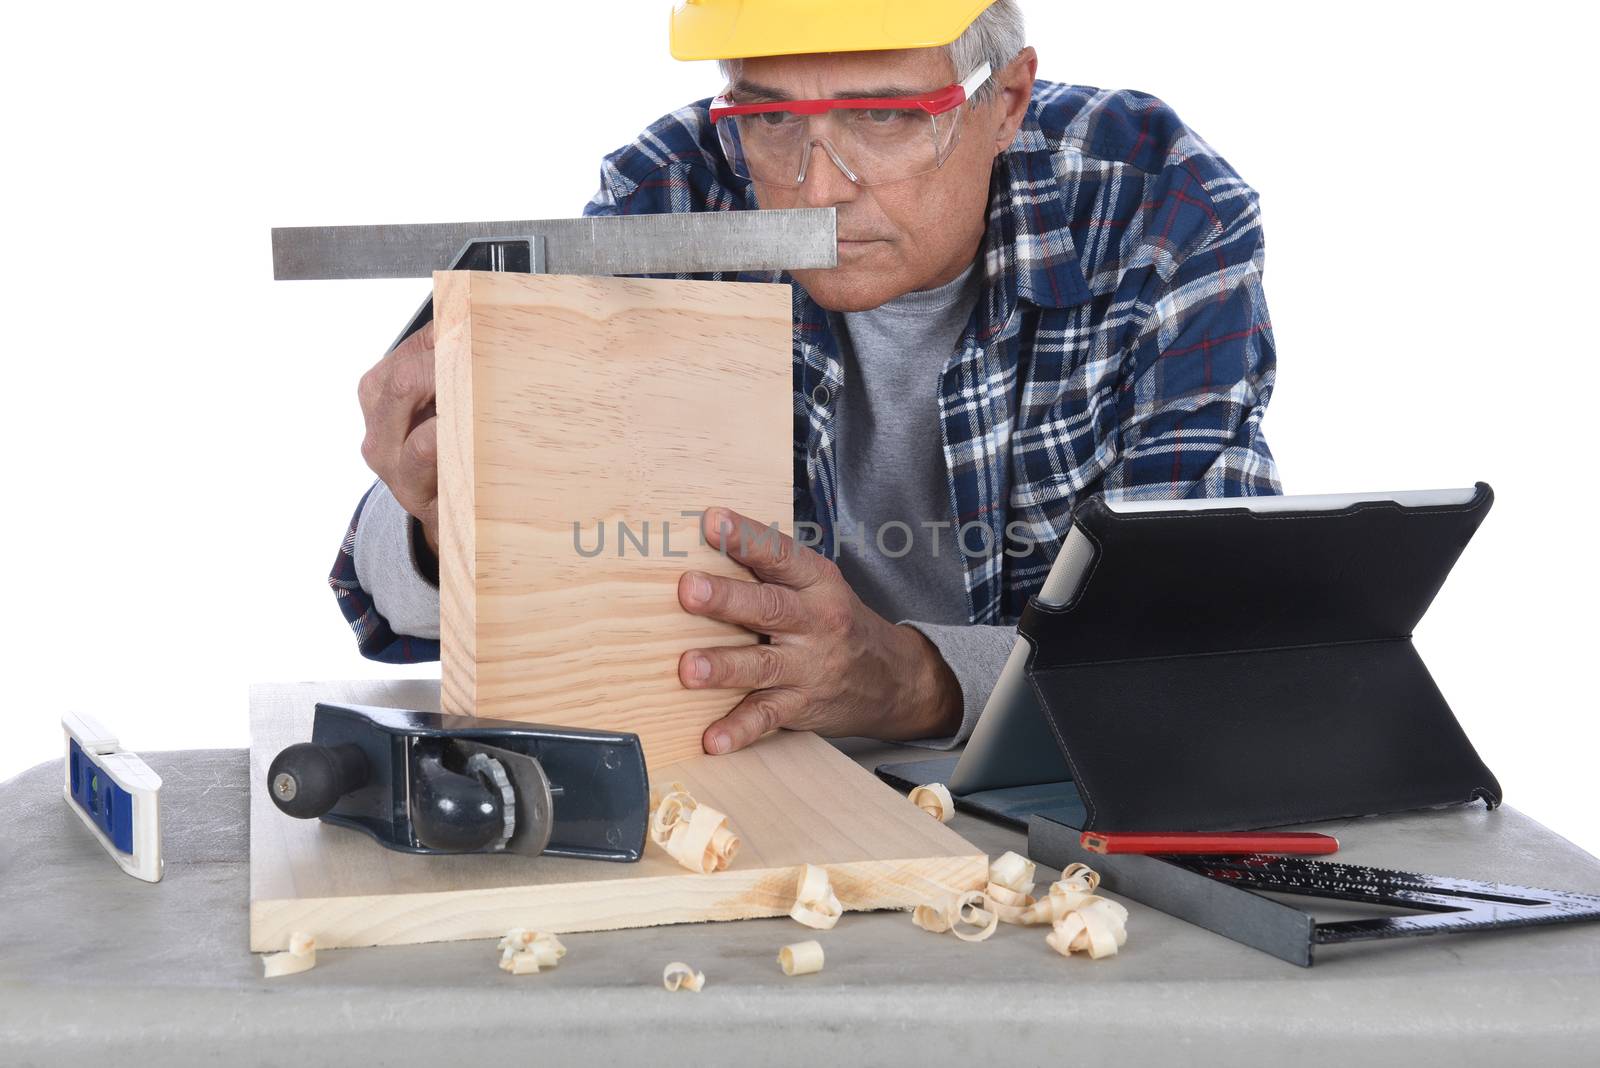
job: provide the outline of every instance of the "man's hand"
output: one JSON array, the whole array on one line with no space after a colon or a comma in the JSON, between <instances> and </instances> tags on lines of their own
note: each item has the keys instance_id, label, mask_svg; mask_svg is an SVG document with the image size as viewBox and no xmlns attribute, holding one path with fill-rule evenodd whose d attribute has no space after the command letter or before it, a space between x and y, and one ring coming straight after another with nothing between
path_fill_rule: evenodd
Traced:
<instances>
[{"instance_id":1,"label":"man's hand","mask_svg":"<svg viewBox=\"0 0 1600 1068\"><path fill-rule=\"evenodd\" d=\"M391 491L402 508L421 522L429 549L437 554L438 509L437 440L434 374L434 324L430 321L382 358L361 379L358 392L366 427L362 448L363 459Z\"/></svg>"},{"instance_id":2,"label":"man's hand","mask_svg":"<svg viewBox=\"0 0 1600 1068\"><path fill-rule=\"evenodd\" d=\"M933 645L915 628L893 625L866 607L855 595L832 560L728 509L709 509L703 518L706 541L751 569L758 581L742 581L689 570L679 578L680 605L688 612L737 624L770 638L770 643L689 650L680 657L679 679L686 688L753 690L725 717L708 727L702 739L707 753L725 753L748 746L765 733L780 728L815 730L825 735L904 739L951 734L960 726L962 698L959 683Z\"/></svg>"}]
</instances>

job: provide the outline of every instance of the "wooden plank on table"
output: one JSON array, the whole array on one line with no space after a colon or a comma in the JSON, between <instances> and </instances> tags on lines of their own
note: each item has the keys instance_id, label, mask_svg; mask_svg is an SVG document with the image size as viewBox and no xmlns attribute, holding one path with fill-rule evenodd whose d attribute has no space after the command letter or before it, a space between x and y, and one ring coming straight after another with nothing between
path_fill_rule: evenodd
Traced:
<instances>
[{"instance_id":1,"label":"wooden plank on table","mask_svg":"<svg viewBox=\"0 0 1600 1068\"><path fill-rule=\"evenodd\" d=\"M514 926L568 932L784 915L790 908L802 864L825 866L846 909L910 908L952 888L979 888L987 877L987 859L978 850L821 739L808 733L778 733L735 755L696 757L660 771L655 782L682 781L697 798L728 813L743 842L730 870L703 877L684 870L652 844L638 864L510 856L419 856L390 851L360 832L282 815L266 793L266 768L282 747L310 738L313 707L318 700L439 710L437 687L423 681L257 685L251 691L250 904L252 950L281 950L294 930L311 932L323 948L497 937Z\"/></svg>"},{"instance_id":2,"label":"wooden plank on table","mask_svg":"<svg viewBox=\"0 0 1600 1068\"><path fill-rule=\"evenodd\" d=\"M638 732L652 768L698 754L702 729L737 703L737 692L684 690L676 678L678 656L687 648L754 641L743 629L687 615L677 604L676 582L686 568L748 578L743 568L700 542L698 520L682 514L719 503L788 531L792 525L791 290L780 285L440 271L435 277L437 402L439 423L442 672L445 710L459 714ZM648 523L648 555L619 538L619 522L639 539ZM585 557L575 545L574 523L584 551L597 548L597 523L606 529L603 553Z\"/></svg>"}]
</instances>

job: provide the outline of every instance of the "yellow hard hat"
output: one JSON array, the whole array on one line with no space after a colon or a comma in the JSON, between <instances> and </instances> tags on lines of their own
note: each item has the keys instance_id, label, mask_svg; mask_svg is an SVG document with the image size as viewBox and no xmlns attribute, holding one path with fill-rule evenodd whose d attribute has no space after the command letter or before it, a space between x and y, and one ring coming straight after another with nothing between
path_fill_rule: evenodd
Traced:
<instances>
[{"instance_id":1,"label":"yellow hard hat","mask_svg":"<svg viewBox=\"0 0 1600 1068\"><path fill-rule=\"evenodd\" d=\"M995 0L681 0L672 11L670 42L672 56L680 60L730 59L809 53L937 47L953 42Z\"/></svg>"}]
</instances>

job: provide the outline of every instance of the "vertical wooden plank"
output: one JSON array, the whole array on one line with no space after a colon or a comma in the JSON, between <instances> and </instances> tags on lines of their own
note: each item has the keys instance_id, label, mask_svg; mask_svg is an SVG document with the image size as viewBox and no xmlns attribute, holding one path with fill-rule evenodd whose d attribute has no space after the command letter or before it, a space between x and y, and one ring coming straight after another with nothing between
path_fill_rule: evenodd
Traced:
<instances>
[{"instance_id":1,"label":"vertical wooden plank","mask_svg":"<svg viewBox=\"0 0 1600 1068\"><path fill-rule=\"evenodd\" d=\"M731 691L687 691L676 681L677 656L690 647L754 641L740 628L688 616L676 603L677 577L689 567L748 579L745 570L699 542L696 510L723 504L788 530L792 527L792 386L789 288L776 285L445 272L435 276L440 420L442 651L445 705L455 713L638 732L652 768L695 755L703 728L731 708L741 695Z\"/></svg>"},{"instance_id":2,"label":"vertical wooden plank","mask_svg":"<svg viewBox=\"0 0 1600 1068\"><path fill-rule=\"evenodd\" d=\"M441 676L443 707L469 715L475 701L477 648L474 603L477 583L475 526L476 494L474 433L471 292L473 272L436 272L434 276L436 405L439 477L439 571L441 602Z\"/></svg>"}]
</instances>

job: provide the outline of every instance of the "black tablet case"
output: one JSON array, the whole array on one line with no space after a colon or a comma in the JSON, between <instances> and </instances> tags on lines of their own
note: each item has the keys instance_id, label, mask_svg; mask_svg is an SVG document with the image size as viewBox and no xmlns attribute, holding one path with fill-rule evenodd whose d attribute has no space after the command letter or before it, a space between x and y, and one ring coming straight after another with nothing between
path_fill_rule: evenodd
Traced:
<instances>
[{"instance_id":1,"label":"black tablet case","mask_svg":"<svg viewBox=\"0 0 1600 1068\"><path fill-rule=\"evenodd\" d=\"M1027 676L1073 777L1087 816L1082 829L1125 831L1249 829L1482 800L1495 807L1501 788L1471 745L1412 644L1413 631L1492 503L1492 489L1481 481L1468 504L1409 508L1382 502L1359 503L1337 511L1251 512L1245 509L1115 513L1097 496L1080 502L1073 519L1095 546L1095 559L1071 601L1059 607L1030 602L1018 627L1032 647Z\"/></svg>"}]
</instances>

